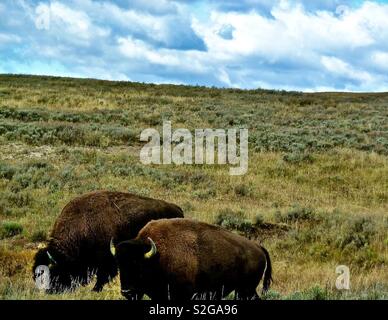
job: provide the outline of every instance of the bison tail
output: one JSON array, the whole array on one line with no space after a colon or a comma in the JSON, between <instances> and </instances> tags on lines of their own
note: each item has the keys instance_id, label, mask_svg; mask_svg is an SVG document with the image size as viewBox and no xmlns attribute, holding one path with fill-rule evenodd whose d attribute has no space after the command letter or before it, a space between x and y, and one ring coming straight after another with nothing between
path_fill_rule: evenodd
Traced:
<instances>
[{"instance_id":1,"label":"bison tail","mask_svg":"<svg viewBox=\"0 0 388 320\"><path fill-rule=\"evenodd\" d=\"M272 266L270 257L268 251L263 247L261 247L265 255L266 259L266 267L264 275L263 286L263 290L262 290L264 294L269 290L270 286L273 281L272 276Z\"/></svg>"}]
</instances>

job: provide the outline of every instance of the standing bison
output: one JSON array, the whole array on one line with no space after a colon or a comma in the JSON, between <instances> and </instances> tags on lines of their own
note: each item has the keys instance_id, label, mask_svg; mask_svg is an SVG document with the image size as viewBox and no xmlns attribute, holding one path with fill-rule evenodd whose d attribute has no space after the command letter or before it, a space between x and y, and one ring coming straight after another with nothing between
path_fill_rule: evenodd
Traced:
<instances>
[{"instance_id":1,"label":"standing bison","mask_svg":"<svg viewBox=\"0 0 388 320\"><path fill-rule=\"evenodd\" d=\"M112 240L111 247L112 254L116 257L120 271L120 277L122 294L128 299L139 299L146 293L151 299L163 300L222 299L235 289L237 299L252 299L259 298L255 290L264 275L263 291L268 290L272 279L271 261L268 252L257 243L235 234L219 227L186 219L164 219L150 222L141 230L136 238L119 243L115 241L115 247Z\"/></svg>"},{"instance_id":2,"label":"standing bison","mask_svg":"<svg viewBox=\"0 0 388 320\"><path fill-rule=\"evenodd\" d=\"M50 274L50 287L49 292L54 293L74 288L75 284L87 284L90 280L91 275L97 274L97 281L93 290L101 291L104 285L117 275L117 264L110 251L110 238L123 239L134 238L138 233L149 221L164 218L170 218L183 217L183 212L178 206L159 200L143 197L128 193L124 193L104 191L98 191L75 198L67 204L56 221L46 248L39 250L36 255L33 270L35 279L35 270L40 265L49 266Z\"/></svg>"}]
</instances>

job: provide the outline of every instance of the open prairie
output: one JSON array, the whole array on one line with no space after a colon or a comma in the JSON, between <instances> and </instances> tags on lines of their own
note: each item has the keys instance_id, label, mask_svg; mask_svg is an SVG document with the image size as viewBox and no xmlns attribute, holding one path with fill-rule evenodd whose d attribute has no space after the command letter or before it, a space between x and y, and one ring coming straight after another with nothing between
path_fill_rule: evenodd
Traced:
<instances>
[{"instance_id":1,"label":"open prairie","mask_svg":"<svg viewBox=\"0 0 388 320\"><path fill-rule=\"evenodd\" d=\"M265 299L388 299L388 94L322 93L313 94L281 91L224 89L43 77L0 75L0 299L122 299L117 278L101 293L90 293L92 285L64 295L48 296L35 289L31 269L33 256L39 245L45 241L56 218L66 203L77 195L99 189L133 192L176 203L182 207L187 217L221 225L262 242L272 256L275 282ZM143 165L139 160L140 132L147 128L161 129L165 120L171 121L174 128L186 128L192 130L199 128L249 128L249 172L243 176L229 176L229 166L213 165ZM350 267L350 290L340 291L336 289L336 268L339 264Z\"/></svg>"}]
</instances>

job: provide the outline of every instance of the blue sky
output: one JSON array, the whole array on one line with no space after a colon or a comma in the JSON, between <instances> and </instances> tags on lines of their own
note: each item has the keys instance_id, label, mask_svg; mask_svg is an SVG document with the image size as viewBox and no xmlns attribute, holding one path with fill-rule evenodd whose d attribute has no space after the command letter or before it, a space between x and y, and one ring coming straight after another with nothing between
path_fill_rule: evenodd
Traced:
<instances>
[{"instance_id":1,"label":"blue sky","mask_svg":"<svg viewBox=\"0 0 388 320\"><path fill-rule=\"evenodd\" d=\"M67 76L160 83L167 83L246 88L264 88L309 91L388 91L388 1L289 0L174 0L59 0L55 1L39 0L2 0L0 6L0 73L18 73Z\"/></svg>"}]
</instances>

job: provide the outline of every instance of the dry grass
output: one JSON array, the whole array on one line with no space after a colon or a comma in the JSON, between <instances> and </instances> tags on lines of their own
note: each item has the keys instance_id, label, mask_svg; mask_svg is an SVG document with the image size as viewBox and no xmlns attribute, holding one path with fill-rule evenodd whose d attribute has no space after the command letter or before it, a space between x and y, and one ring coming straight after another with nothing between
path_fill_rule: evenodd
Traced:
<instances>
[{"instance_id":1,"label":"dry grass","mask_svg":"<svg viewBox=\"0 0 388 320\"><path fill-rule=\"evenodd\" d=\"M387 299L388 283L387 252L388 242L388 151L387 95L319 94L315 95L266 91L217 90L197 87L163 86L52 78L0 76L0 229L8 222L7 232L0 238L0 299L121 299L118 279L100 294L90 293L91 286L64 295L47 296L34 289L30 270L34 253L65 204L76 195L96 189L130 191L174 202L182 206L188 217L214 223L222 212L230 212L250 227L258 219L273 225L287 225L287 231L264 234L261 240L272 256L275 282L267 299L304 299ZM165 119L172 119L174 127L194 128L248 126L251 131L249 173L242 177L230 177L226 166L143 166L139 161L138 131L149 126L159 128ZM341 293L335 289L336 265L347 264L351 271L351 292ZM84 136L80 139L70 131L61 132L63 126L82 128ZM135 140L127 139L127 129L133 130ZM43 128L45 133L35 133ZM28 139L32 133L36 138Z\"/></svg>"}]
</instances>

